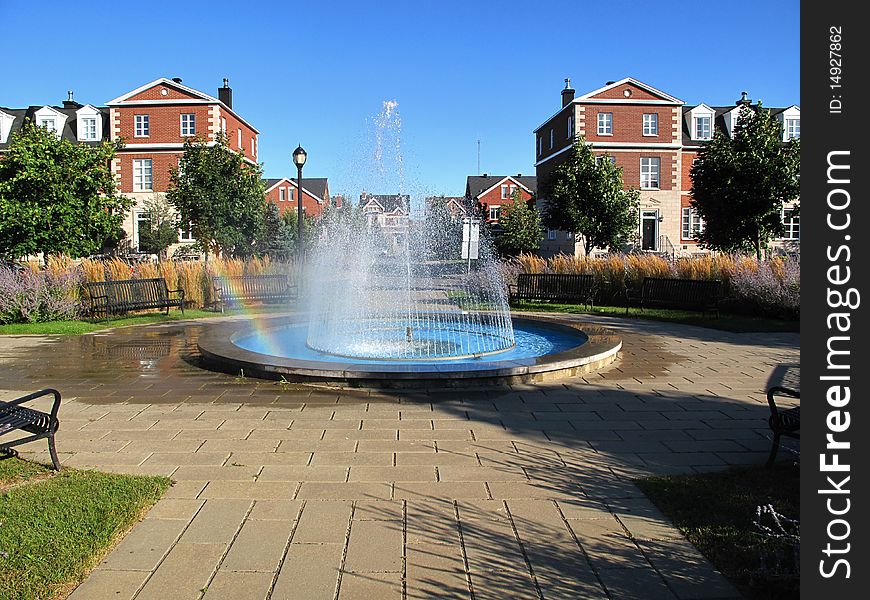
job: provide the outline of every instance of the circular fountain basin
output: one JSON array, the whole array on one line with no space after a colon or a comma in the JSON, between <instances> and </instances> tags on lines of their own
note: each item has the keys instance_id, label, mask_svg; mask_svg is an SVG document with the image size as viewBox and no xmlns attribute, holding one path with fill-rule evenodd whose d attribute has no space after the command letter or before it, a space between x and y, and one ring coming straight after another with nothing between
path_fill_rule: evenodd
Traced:
<instances>
[{"instance_id":1,"label":"circular fountain basin","mask_svg":"<svg viewBox=\"0 0 870 600\"><path fill-rule=\"evenodd\" d=\"M198 346L203 360L207 366L232 374L296 382L359 387L410 387L436 385L440 387L513 383L539 381L582 374L604 366L615 360L622 340L601 326L545 317L512 317L516 345L502 352L449 358L375 359L356 358L319 352L306 345L307 325L287 318L227 323L213 326L200 336Z\"/></svg>"}]
</instances>

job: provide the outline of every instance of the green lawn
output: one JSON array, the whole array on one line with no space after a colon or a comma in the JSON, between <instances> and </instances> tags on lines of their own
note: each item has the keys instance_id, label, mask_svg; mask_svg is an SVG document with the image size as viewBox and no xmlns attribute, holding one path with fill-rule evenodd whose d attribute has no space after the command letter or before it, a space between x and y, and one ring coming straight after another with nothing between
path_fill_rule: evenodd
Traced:
<instances>
[{"instance_id":1,"label":"green lawn","mask_svg":"<svg viewBox=\"0 0 870 600\"><path fill-rule=\"evenodd\" d=\"M654 477L636 481L641 490L659 507L703 554L751 600L798 598L799 580L790 547L782 542L761 536L753 523L758 506L771 504L778 513L790 519L799 519L799 466L781 464L769 469L762 467L734 468L727 471L708 474ZM763 575L760 568L763 556L770 571ZM764 524L771 525L771 520L765 520Z\"/></svg>"},{"instance_id":2,"label":"green lawn","mask_svg":"<svg viewBox=\"0 0 870 600\"><path fill-rule=\"evenodd\" d=\"M121 537L162 495L170 485L170 479L162 477L119 475L69 469L56 473L43 466L14 458L0 459L0 598L31 600L64 597L96 565Z\"/></svg>"},{"instance_id":3,"label":"green lawn","mask_svg":"<svg viewBox=\"0 0 870 600\"><path fill-rule=\"evenodd\" d=\"M510 306L514 311L551 312L569 314L595 314L634 319L639 318L686 324L739 333L756 332L798 332L800 323L796 320L786 320L725 313L720 313L719 317L709 314L704 315L699 312L668 309L648 308L641 311L637 308L631 308L627 317L624 306L594 306L590 311L582 305L523 301L514 303Z\"/></svg>"}]
</instances>

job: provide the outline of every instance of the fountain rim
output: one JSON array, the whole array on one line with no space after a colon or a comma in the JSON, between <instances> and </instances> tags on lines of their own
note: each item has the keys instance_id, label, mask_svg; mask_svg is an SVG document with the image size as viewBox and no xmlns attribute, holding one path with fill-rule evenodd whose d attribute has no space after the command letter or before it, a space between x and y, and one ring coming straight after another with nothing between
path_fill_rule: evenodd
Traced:
<instances>
[{"instance_id":1,"label":"fountain rim","mask_svg":"<svg viewBox=\"0 0 870 600\"><path fill-rule=\"evenodd\" d=\"M401 361L378 364L349 362L345 363L288 358L254 352L235 345L232 339L261 330L264 320L269 329L303 324L304 320L297 315L244 320L211 325L198 339L197 346L205 367L236 375L242 372L247 376L291 382L336 384L354 387L402 387L435 383L439 385L498 384L533 381L583 373L599 368L615 360L622 347L622 340L610 330L600 325L550 316L529 315L517 316L512 314L511 319L521 325L525 322L549 329L577 332L586 336L586 342L562 352L521 361L514 360L490 361L485 368L470 370L459 368L453 369L443 361L433 361L435 369L424 370L418 365L408 365Z\"/></svg>"}]
</instances>

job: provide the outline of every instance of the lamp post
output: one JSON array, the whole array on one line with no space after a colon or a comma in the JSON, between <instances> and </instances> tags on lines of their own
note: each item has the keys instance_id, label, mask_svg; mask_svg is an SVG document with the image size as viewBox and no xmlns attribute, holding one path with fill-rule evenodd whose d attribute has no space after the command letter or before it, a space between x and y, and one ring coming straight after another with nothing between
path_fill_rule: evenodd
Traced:
<instances>
[{"instance_id":1,"label":"lamp post","mask_svg":"<svg viewBox=\"0 0 870 600\"><path fill-rule=\"evenodd\" d=\"M297 254L297 263L301 266L303 255L303 217L302 194L302 170L307 158L307 153L299 144L293 153L293 161L297 168L297 246L296 250Z\"/></svg>"}]
</instances>

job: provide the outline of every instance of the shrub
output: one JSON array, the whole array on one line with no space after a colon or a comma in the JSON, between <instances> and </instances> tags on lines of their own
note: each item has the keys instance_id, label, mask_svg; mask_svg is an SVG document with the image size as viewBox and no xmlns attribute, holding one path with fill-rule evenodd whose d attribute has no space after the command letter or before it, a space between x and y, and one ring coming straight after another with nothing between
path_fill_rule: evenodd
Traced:
<instances>
[{"instance_id":1,"label":"shrub","mask_svg":"<svg viewBox=\"0 0 870 600\"><path fill-rule=\"evenodd\" d=\"M739 264L732 278L732 288L736 299L763 314L786 317L797 317L800 312L800 262L793 258L777 258L766 262L756 261Z\"/></svg>"},{"instance_id":2,"label":"shrub","mask_svg":"<svg viewBox=\"0 0 870 600\"><path fill-rule=\"evenodd\" d=\"M82 281L81 273L77 269L36 271L28 270L17 273L6 267L0 267L0 323L31 323L75 319L79 313L79 291Z\"/></svg>"}]
</instances>

